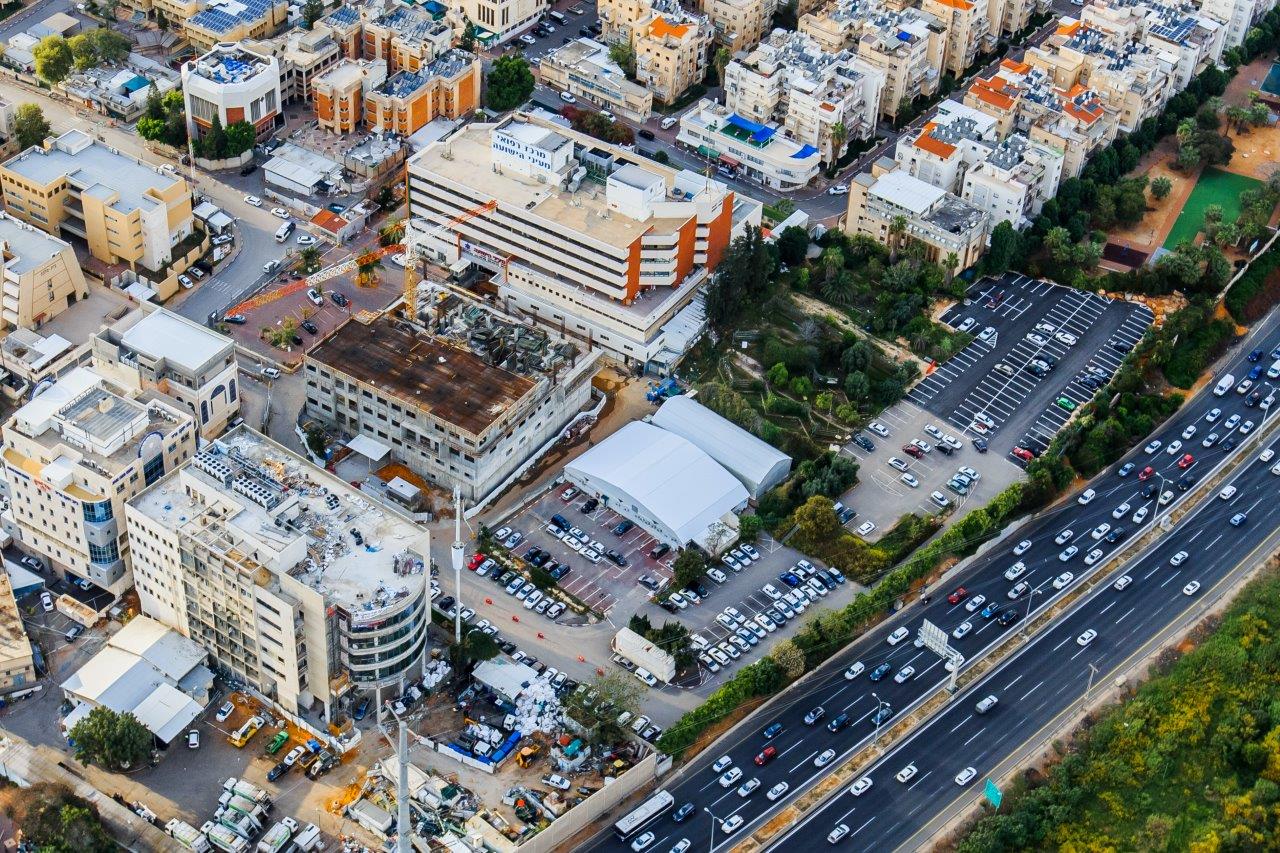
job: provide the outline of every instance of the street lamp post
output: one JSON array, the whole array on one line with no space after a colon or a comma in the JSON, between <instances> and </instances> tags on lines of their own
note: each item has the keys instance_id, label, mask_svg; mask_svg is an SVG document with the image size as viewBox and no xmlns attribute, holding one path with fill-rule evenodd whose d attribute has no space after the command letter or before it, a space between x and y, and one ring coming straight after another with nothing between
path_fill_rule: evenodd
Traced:
<instances>
[{"instance_id":1,"label":"street lamp post","mask_svg":"<svg viewBox=\"0 0 1280 853\"><path fill-rule=\"evenodd\" d=\"M889 703L882 701L874 691L871 696L877 701L876 718L876 725L874 737L874 742L878 747L879 743L879 737L882 721L880 710Z\"/></svg>"},{"instance_id":2,"label":"street lamp post","mask_svg":"<svg viewBox=\"0 0 1280 853\"><path fill-rule=\"evenodd\" d=\"M714 836L715 828L719 820L709 807L704 806L703 809L705 813L709 815L712 821L709 848L708 847L709 853L714 850Z\"/></svg>"},{"instance_id":3,"label":"street lamp post","mask_svg":"<svg viewBox=\"0 0 1280 853\"><path fill-rule=\"evenodd\" d=\"M1088 666L1090 673L1086 690L1082 698L1082 711L1087 701L1088 697L1091 691L1092 682L1099 669L1091 663Z\"/></svg>"}]
</instances>

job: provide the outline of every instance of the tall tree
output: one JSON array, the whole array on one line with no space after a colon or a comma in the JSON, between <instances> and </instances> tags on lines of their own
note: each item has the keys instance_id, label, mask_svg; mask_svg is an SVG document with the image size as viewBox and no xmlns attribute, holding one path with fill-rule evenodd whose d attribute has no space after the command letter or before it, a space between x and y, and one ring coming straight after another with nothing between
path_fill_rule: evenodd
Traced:
<instances>
[{"instance_id":1,"label":"tall tree","mask_svg":"<svg viewBox=\"0 0 1280 853\"><path fill-rule=\"evenodd\" d=\"M21 150L42 144L51 132L51 126L44 116L40 107L33 103L25 103L18 106L14 115L14 134Z\"/></svg>"},{"instance_id":2,"label":"tall tree","mask_svg":"<svg viewBox=\"0 0 1280 853\"><path fill-rule=\"evenodd\" d=\"M901 247L901 243L905 235L907 228L907 221L905 216L901 215L895 215L891 221L888 229L890 240L890 264L896 263L898 253Z\"/></svg>"},{"instance_id":3,"label":"tall tree","mask_svg":"<svg viewBox=\"0 0 1280 853\"><path fill-rule=\"evenodd\" d=\"M75 64L74 56L65 39L56 35L50 35L42 39L33 50L36 74L51 85L59 83L67 78Z\"/></svg>"},{"instance_id":4,"label":"tall tree","mask_svg":"<svg viewBox=\"0 0 1280 853\"><path fill-rule=\"evenodd\" d=\"M513 109L528 100L533 91L535 83L528 61L524 57L514 54L508 54L498 58L492 63L487 79L487 107L497 112L503 112Z\"/></svg>"},{"instance_id":5,"label":"tall tree","mask_svg":"<svg viewBox=\"0 0 1280 853\"><path fill-rule=\"evenodd\" d=\"M306 0L302 10L303 25L305 29L311 30L316 22L322 18L324 14L324 5L323 0Z\"/></svg>"},{"instance_id":6,"label":"tall tree","mask_svg":"<svg viewBox=\"0 0 1280 853\"><path fill-rule=\"evenodd\" d=\"M982 262L984 271L990 274L999 275L1008 270L1015 262L1021 253L1022 237L1008 220L1003 220L992 230L989 249Z\"/></svg>"},{"instance_id":7,"label":"tall tree","mask_svg":"<svg viewBox=\"0 0 1280 853\"><path fill-rule=\"evenodd\" d=\"M459 40L459 48L473 53L476 43L476 29L474 24L469 17L464 16L465 24L462 35Z\"/></svg>"},{"instance_id":8,"label":"tall tree","mask_svg":"<svg viewBox=\"0 0 1280 853\"><path fill-rule=\"evenodd\" d=\"M1160 176L1151 181L1150 187L1153 197L1157 200L1162 200L1169 196L1172 189L1172 182L1168 177Z\"/></svg>"},{"instance_id":9,"label":"tall tree","mask_svg":"<svg viewBox=\"0 0 1280 853\"><path fill-rule=\"evenodd\" d=\"M612 43L609 48L609 58L620 67L628 78L634 79L636 75L636 69L637 57L635 49L631 42L627 40L619 40Z\"/></svg>"},{"instance_id":10,"label":"tall tree","mask_svg":"<svg viewBox=\"0 0 1280 853\"><path fill-rule=\"evenodd\" d=\"M240 120L229 125L225 130L225 157L237 157L252 148L256 140L256 130L253 125L246 121Z\"/></svg>"},{"instance_id":11,"label":"tall tree","mask_svg":"<svg viewBox=\"0 0 1280 853\"><path fill-rule=\"evenodd\" d=\"M74 726L69 733L76 746L78 760L87 763L97 763L109 770L118 771L137 767L147 760L154 745L154 739L150 731L131 713L119 714L103 706L94 709Z\"/></svg>"},{"instance_id":12,"label":"tall tree","mask_svg":"<svg viewBox=\"0 0 1280 853\"><path fill-rule=\"evenodd\" d=\"M226 156L227 146L227 137L219 117L215 112L209 128L200 141L200 150L205 158L215 160L220 159Z\"/></svg>"},{"instance_id":13,"label":"tall tree","mask_svg":"<svg viewBox=\"0 0 1280 853\"><path fill-rule=\"evenodd\" d=\"M716 79L722 88L725 84L726 70L732 59L732 55L727 47L721 46L715 52L713 56L713 63L716 73Z\"/></svg>"},{"instance_id":14,"label":"tall tree","mask_svg":"<svg viewBox=\"0 0 1280 853\"><path fill-rule=\"evenodd\" d=\"M832 160L833 164L839 161L845 152L845 147L849 136L848 129L843 122L837 122L830 127L830 133L833 150L832 155Z\"/></svg>"}]
</instances>

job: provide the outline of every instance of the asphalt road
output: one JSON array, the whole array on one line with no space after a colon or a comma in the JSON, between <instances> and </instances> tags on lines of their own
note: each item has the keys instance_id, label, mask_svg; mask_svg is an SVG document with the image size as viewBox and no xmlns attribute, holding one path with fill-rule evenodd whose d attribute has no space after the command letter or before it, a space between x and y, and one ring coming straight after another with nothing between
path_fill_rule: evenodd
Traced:
<instances>
[{"instance_id":1,"label":"asphalt road","mask_svg":"<svg viewBox=\"0 0 1280 853\"><path fill-rule=\"evenodd\" d=\"M1206 450L1199 441L1233 415L1258 422L1279 409L1247 408L1235 390L1218 399L1205 390L1153 434L1164 446L1149 455L1142 446L1089 483L1098 495L1084 506L1072 500L1017 528L934 594L932 603L911 605L904 614L877 627L691 763L665 785L679 803L694 802L697 814L678 827L666 816L654 823L654 850L667 850L683 836L698 847L710 841L711 811L720 821L738 813L747 823L726 840L717 829L713 851L745 836L829 770L815 768L813 758L828 747L837 751L831 767L868 742L874 731L869 719L883 700L898 714L948 681L940 658L907 640L891 648L885 638L902 625L915 633L924 617L949 631L970 618L974 630L952 645L973 663L999 632L1018 629L968 612L966 605L980 594L1022 614L1037 611L1081 582L1090 571L1111 571L1105 558L1090 569L1082 561L1095 547L1107 554L1122 546L1092 539L1091 531L1099 524L1124 525L1131 539L1138 527L1145 531L1159 516L1153 501L1139 496L1138 469L1151 464L1157 494L1169 488L1179 501L1186 495L1171 486L1183 472L1164 448L1192 424L1198 432L1184 450L1197 456L1190 473L1202 475L1227 457L1220 443ZM984 733L986 720L967 720L964 739L942 727L924 729L920 747L910 746L883 771L872 771L875 785L862 804L845 797L793 831L798 839L823 841L834 824L846 822L859 849L901 844L927 822L940 804L939 789L951 795L954 775L969 764L983 773L1066 704L1079 698L1089 663L1105 671L1156 633L1180 610L1196 603L1181 593L1183 583L1198 578L1204 586L1202 594L1280 524L1280 510L1261 496L1275 494L1268 465L1250 464L1240 479L1240 493L1230 504L1213 498L1183 521L1154 552L1131 570L1135 585L1115 602L1103 595L1033 641L1008 676L986 692L1009 693L994 715L1000 723ZM1269 350L1280 343L1279 313L1260 326L1226 362L1238 381L1248 369L1243 356L1254 346ZM719 784L709 765L726 754L743 772L743 779L760 778L760 787L746 799ZM1004 572L1018 559L1027 566L1021 578L1035 588L1032 595L1010 602ZM761 730L776 720L785 730L771 741L780 754L761 768L752 759L766 744ZM1187 564L1154 580L1145 575L1179 549L1196 549ZM895 674L912 665L916 672L902 684L889 677L871 684L866 673L887 662ZM890 775L918 755L920 771L908 793ZM1088 626L1101 634L1081 655L1070 642ZM592 850L626 850L607 830L592 841ZM844 711L851 716L851 727L834 734L825 724ZM817 705L827 710L817 726L806 727L802 717ZM1051 584L1061 571L1074 571L1075 580L1059 593ZM1042 708L1019 698L1040 681ZM955 606L945 595L963 584L970 599ZM1225 523L1237 511L1249 511L1248 523L1236 530ZM764 793L781 781L791 790L774 803ZM1117 477L1117 465L1132 460L1138 468L1126 478ZM867 671L848 681L843 671L858 660ZM1223 412L1212 428L1202 418L1214 406ZM1024 539L1032 543L1020 557L1011 554L1012 547ZM973 690L955 706L971 714ZM1131 515L1147 505L1147 519L1135 526ZM1064 562L1058 556L1071 543L1080 551ZM1112 514L1125 501L1131 505L1121 521ZM1007 682L1025 671L1024 678L1010 689ZM1060 545L1053 540L1068 529L1071 533ZM1004 727L1022 735L997 732Z\"/></svg>"}]
</instances>

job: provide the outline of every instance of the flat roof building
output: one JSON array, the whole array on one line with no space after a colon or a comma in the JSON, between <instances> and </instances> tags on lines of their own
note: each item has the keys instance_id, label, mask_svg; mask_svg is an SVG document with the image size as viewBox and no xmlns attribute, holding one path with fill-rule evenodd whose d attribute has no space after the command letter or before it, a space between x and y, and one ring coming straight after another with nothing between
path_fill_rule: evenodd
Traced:
<instances>
[{"instance_id":1,"label":"flat roof building","mask_svg":"<svg viewBox=\"0 0 1280 853\"><path fill-rule=\"evenodd\" d=\"M317 78L312 85L313 105L320 128L333 133L344 134L356 131L363 125L365 112L365 99L368 93L384 83L388 74L385 60L344 59Z\"/></svg>"},{"instance_id":2,"label":"flat roof building","mask_svg":"<svg viewBox=\"0 0 1280 853\"><path fill-rule=\"evenodd\" d=\"M713 161L765 186L784 191L797 189L807 185L819 174L822 162L821 151L814 146L796 141L784 130L774 124L754 122L735 113L713 100L703 99L693 108L685 111L680 117L677 141Z\"/></svg>"},{"instance_id":3,"label":"flat roof building","mask_svg":"<svg viewBox=\"0 0 1280 853\"><path fill-rule=\"evenodd\" d=\"M34 655L15 597L11 579L6 572L0 570L0 696L38 684L38 680L34 665Z\"/></svg>"},{"instance_id":4,"label":"flat roof building","mask_svg":"<svg viewBox=\"0 0 1280 853\"><path fill-rule=\"evenodd\" d=\"M604 498L607 507L640 525L659 540L679 549L693 542L706 546L709 540L719 541L720 547L736 538L736 513L746 506L749 494L737 479L687 439L651 424L632 421L585 452L566 466L564 476L590 496Z\"/></svg>"},{"instance_id":5,"label":"flat roof building","mask_svg":"<svg viewBox=\"0 0 1280 853\"><path fill-rule=\"evenodd\" d=\"M73 249L69 244L5 213L0 213L0 260L3 264L3 294L0 303L0 316L8 328L38 328L76 302L88 297L88 285Z\"/></svg>"},{"instance_id":6,"label":"flat roof building","mask_svg":"<svg viewBox=\"0 0 1280 853\"><path fill-rule=\"evenodd\" d=\"M247 39L262 39L272 36L287 23L289 6L285 0L195 0L197 11L184 17L170 17L172 21L181 28L188 40L199 50L209 50L221 42L232 43ZM158 4L161 0L152 0Z\"/></svg>"},{"instance_id":7,"label":"flat roof building","mask_svg":"<svg viewBox=\"0 0 1280 853\"><path fill-rule=\"evenodd\" d=\"M586 38L578 38L565 45L553 49L544 54L539 63L540 76L545 84L629 120L640 122L646 121L652 112L654 95L649 89L628 79L625 73L609 56L609 48L601 42Z\"/></svg>"},{"instance_id":8,"label":"flat roof building","mask_svg":"<svg viewBox=\"0 0 1280 853\"><path fill-rule=\"evenodd\" d=\"M457 484L470 502L483 499L538 455L588 403L599 354L521 322L513 322L440 289L428 300L422 316L430 330L384 316L367 325L351 320L306 354L307 415L377 441L417 473L446 491Z\"/></svg>"},{"instance_id":9,"label":"flat roof building","mask_svg":"<svg viewBox=\"0 0 1280 853\"><path fill-rule=\"evenodd\" d=\"M458 119L476 109L480 104L482 69L480 58L475 54L458 49L451 49L440 54L416 71L400 71L388 79L364 92L364 123L369 130L380 130L408 137L436 118Z\"/></svg>"},{"instance_id":10,"label":"flat roof building","mask_svg":"<svg viewBox=\"0 0 1280 853\"><path fill-rule=\"evenodd\" d=\"M131 500L126 509L129 539L135 551L137 589L143 612L202 645L216 663L291 714L302 715L320 706L325 720L334 721L339 701L353 702L360 692L402 683L421 667L427 649L429 533L406 516L364 496L343 481L242 424L210 443L189 461Z\"/></svg>"},{"instance_id":11,"label":"flat roof building","mask_svg":"<svg viewBox=\"0 0 1280 853\"><path fill-rule=\"evenodd\" d=\"M445 266L464 260L492 272L502 309L599 348L620 362L645 364L660 358L670 343L677 359L689 341L669 339L666 328L692 301L736 233L760 221L761 205L718 182L688 170L678 171L552 122L517 112L499 123L470 123L411 157L407 168L410 215L433 231L423 240L424 248Z\"/></svg>"},{"instance_id":12,"label":"flat roof building","mask_svg":"<svg viewBox=\"0 0 1280 853\"><path fill-rule=\"evenodd\" d=\"M237 43L220 43L202 57L182 64L182 79L188 132L197 138L202 138L216 117L224 129L240 121L251 123L259 140L271 135L281 117L282 101L280 64L275 56L256 54Z\"/></svg>"},{"instance_id":13,"label":"flat roof building","mask_svg":"<svg viewBox=\"0 0 1280 853\"><path fill-rule=\"evenodd\" d=\"M138 308L98 332L90 341L96 370L137 391L150 389L166 394L185 406L205 440L216 437L239 415L238 368L234 343L230 338L168 310L158 308Z\"/></svg>"},{"instance_id":14,"label":"flat roof building","mask_svg":"<svg viewBox=\"0 0 1280 853\"><path fill-rule=\"evenodd\" d=\"M4 427L3 459L14 511L23 541L47 557L59 575L76 575L118 596L132 585L128 545L122 523L124 503L195 453L196 435L193 419L173 401L153 391L134 392L113 383L90 368L76 367L19 409Z\"/></svg>"},{"instance_id":15,"label":"flat roof building","mask_svg":"<svg viewBox=\"0 0 1280 853\"><path fill-rule=\"evenodd\" d=\"M174 261L173 248L193 234L192 194L184 178L122 154L79 130L70 130L47 142L44 148L33 147L0 165L0 185L3 189L5 206L9 213L56 236L64 232L85 239L93 256L107 263L126 263L132 268L158 272Z\"/></svg>"}]
</instances>

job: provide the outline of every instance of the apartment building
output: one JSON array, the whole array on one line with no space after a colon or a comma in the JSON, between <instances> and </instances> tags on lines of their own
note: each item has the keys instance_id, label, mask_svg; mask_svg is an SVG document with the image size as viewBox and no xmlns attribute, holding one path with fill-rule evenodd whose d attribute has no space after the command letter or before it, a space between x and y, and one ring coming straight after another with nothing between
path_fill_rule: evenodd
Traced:
<instances>
[{"instance_id":1,"label":"apartment building","mask_svg":"<svg viewBox=\"0 0 1280 853\"><path fill-rule=\"evenodd\" d=\"M1042 70L1011 60L1003 60L997 73L988 78L977 77L966 92L963 103L994 117L1001 138L1019 129L1032 141L1041 143L1063 155L1063 177L1078 177L1091 154L1111 143L1117 135L1119 124L1115 111L1106 108L1096 94L1078 84L1067 90L1057 88Z\"/></svg>"},{"instance_id":2,"label":"apartment building","mask_svg":"<svg viewBox=\"0 0 1280 853\"><path fill-rule=\"evenodd\" d=\"M1064 159L1061 153L1041 143L1033 142L1021 134L1014 134L996 145L984 160L965 173L960 198L989 214L992 225L1008 220L1015 228L1024 229L1039 214L1045 202L1056 195L1061 178Z\"/></svg>"},{"instance_id":3,"label":"apartment building","mask_svg":"<svg viewBox=\"0 0 1280 853\"><path fill-rule=\"evenodd\" d=\"M616 115L637 122L645 122L652 113L654 94L647 88L627 79L625 73L609 56L609 49L600 42L585 38L580 38L547 52L540 61L539 70L542 83L602 109L608 109Z\"/></svg>"},{"instance_id":4,"label":"apartment building","mask_svg":"<svg viewBox=\"0 0 1280 853\"><path fill-rule=\"evenodd\" d=\"M223 128L240 121L251 123L259 140L269 137L282 117L281 66L276 56L255 53L236 43L218 43L211 51L182 66L182 82L188 133L195 138L203 138L216 117Z\"/></svg>"},{"instance_id":5,"label":"apartment building","mask_svg":"<svg viewBox=\"0 0 1280 853\"><path fill-rule=\"evenodd\" d=\"M231 339L200 324L162 308L148 306L131 311L115 322L104 326L90 341L95 371L121 386L136 392L151 390L167 395L186 407L203 438L212 439L221 433L232 420L239 416L241 405L237 389L238 369L234 343Z\"/></svg>"},{"instance_id":6,"label":"apartment building","mask_svg":"<svg viewBox=\"0 0 1280 853\"><path fill-rule=\"evenodd\" d=\"M362 35L361 56L365 59L386 61L390 77L402 70L417 71L451 48L453 37L452 28L444 21L435 19L428 11L412 6L372 3L361 8Z\"/></svg>"},{"instance_id":7,"label":"apartment building","mask_svg":"<svg viewBox=\"0 0 1280 853\"><path fill-rule=\"evenodd\" d=\"M338 707L371 690L402 685L420 669L428 646L430 533L396 510L360 494L348 484L242 424L206 445L199 453L128 501L125 512L141 612L204 646L217 666L296 716L321 711L323 720L333 720Z\"/></svg>"},{"instance_id":8,"label":"apartment building","mask_svg":"<svg viewBox=\"0 0 1280 853\"><path fill-rule=\"evenodd\" d=\"M953 253L956 260L955 273L968 268L979 260L984 252L991 224L988 214L956 196L911 176L893 160L881 157L869 172L858 173L850 183L849 204L844 228L849 234L865 234L887 245L893 241L889 228L898 216L904 217L907 223L905 237L925 244L929 261L945 265Z\"/></svg>"},{"instance_id":9,"label":"apartment building","mask_svg":"<svg viewBox=\"0 0 1280 853\"><path fill-rule=\"evenodd\" d=\"M88 298L88 285L73 249L69 244L5 213L0 213L0 261L3 265L3 295L0 301L0 315L6 328L36 329L76 302Z\"/></svg>"},{"instance_id":10,"label":"apartment building","mask_svg":"<svg viewBox=\"0 0 1280 853\"><path fill-rule=\"evenodd\" d=\"M518 113L496 124L470 123L415 155L407 163L410 214L444 228L425 241L425 248L446 265L462 260L490 271L503 309L603 351L622 364L652 366L677 361L701 327L702 315L693 298L735 235L760 221L761 203L739 196L723 184L690 171L678 171L551 122Z\"/></svg>"},{"instance_id":11,"label":"apartment building","mask_svg":"<svg viewBox=\"0 0 1280 853\"><path fill-rule=\"evenodd\" d=\"M362 57L363 37L363 21L361 7L340 5L314 25L312 31L320 30L326 32L337 44L342 58L353 59Z\"/></svg>"},{"instance_id":12,"label":"apartment building","mask_svg":"<svg viewBox=\"0 0 1280 853\"><path fill-rule=\"evenodd\" d=\"M964 77L966 71L977 61L979 55L993 50L997 47L998 33L992 33L987 4L969 0L921 0L920 9L933 16L942 23L946 30L945 70L958 80Z\"/></svg>"},{"instance_id":13,"label":"apartment building","mask_svg":"<svg viewBox=\"0 0 1280 853\"><path fill-rule=\"evenodd\" d=\"M38 676L35 670L32 646L25 629L21 612L18 607L10 577L7 572L0 572L0 695L6 695L38 684Z\"/></svg>"},{"instance_id":14,"label":"apartment building","mask_svg":"<svg viewBox=\"0 0 1280 853\"><path fill-rule=\"evenodd\" d=\"M818 175L822 162L821 151L816 147L795 141L778 125L753 123L711 99L702 99L696 106L681 115L676 141L687 146L716 164L770 188L786 191L804 187Z\"/></svg>"},{"instance_id":15,"label":"apartment building","mask_svg":"<svg viewBox=\"0 0 1280 853\"><path fill-rule=\"evenodd\" d=\"M59 575L79 577L118 596L132 586L128 542L121 520L125 503L195 453L197 431L190 415L168 398L152 390L134 394L88 367L76 367L21 407L4 426L3 456L14 516L24 542L49 558Z\"/></svg>"},{"instance_id":16,"label":"apartment building","mask_svg":"<svg viewBox=\"0 0 1280 853\"><path fill-rule=\"evenodd\" d=\"M0 390L13 404L20 405L31 397L34 388L50 384L76 367L90 363L91 355L87 344L75 345L56 333L45 335L23 327L12 328L0 341Z\"/></svg>"},{"instance_id":17,"label":"apartment building","mask_svg":"<svg viewBox=\"0 0 1280 853\"><path fill-rule=\"evenodd\" d=\"M318 127L333 133L344 134L358 130L364 121L365 111L365 99L368 93L386 82L387 66L384 60L344 59L313 81L313 107L317 117Z\"/></svg>"},{"instance_id":18,"label":"apartment building","mask_svg":"<svg viewBox=\"0 0 1280 853\"><path fill-rule=\"evenodd\" d=\"M959 194L967 171L987 158L998 142L995 120L983 113L948 100L943 102L935 118L925 124L915 136L906 133L898 139L895 150L895 159L907 173L916 178L953 194Z\"/></svg>"},{"instance_id":19,"label":"apartment building","mask_svg":"<svg viewBox=\"0 0 1280 853\"><path fill-rule=\"evenodd\" d=\"M423 478L447 491L457 484L468 502L479 501L502 487L509 477L530 462L588 404L600 354L543 331L506 320L455 296L448 310L434 303L428 329L418 328L385 315L367 325L351 320L306 355L307 416L371 440ZM484 336L484 354L473 353L473 335Z\"/></svg>"},{"instance_id":20,"label":"apartment building","mask_svg":"<svg viewBox=\"0 0 1280 853\"><path fill-rule=\"evenodd\" d=\"M1118 45L1130 42L1140 42L1151 48L1158 62L1169 72L1176 91L1185 88L1193 77L1221 58L1226 31L1222 24L1188 4L1161 2L1157 0L1099 0L1081 9L1080 22L1084 27L1106 34Z\"/></svg>"},{"instance_id":21,"label":"apartment building","mask_svg":"<svg viewBox=\"0 0 1280 853\"><path fill-rule=\"evenodd\" d=\"M82 70L77 69L58 85L69 101L124 122L134 122L143 115L148 100L154 92L161 96L181 86L181 76L168 66L137 53L131 53L121 62L88 67Z\"/></svg>"},{"instance_id":22,"label":"apartment building","mask_svg":"<svg viewBox=\"0 0 1280 853\"><path fill-rule=\"evenodd\" d=\"M1204 14L1223 24L1225 30L1224 37L1224 48L1242 46L1250 29L1276 5L1276 0L1200 0L1199 7Z\"/></svg>"},{"instance_id":23,"label":"apartment building","mask_svg":"<svg viewBox=\"0 0 1280 853\"><path fill-rule=\"evenodd\" d=\"M369 129L377 129L409 136L437 118L457 119L470 113L480 105L482 65L478 55L459 49L452 49L440 54L416 72L402 71L364 92L364 124Z\"/></svg>"},{"instance_id":24,"label":"apartment building","mask_svg":"<svg viewBox=\"0 0 1280 853\"><path fill-rule=\"evenodd\" d=\"M460 32L463 18L472 21L478 29L477 37L485 45L494 45L508 41L550 9L551 4L546 0L459 0L450 6L458 20L458 27Z\"/></svg>"},{"instance_id":25,"label":"apartment building","mask_svg":"<svg viewBox=\"0 0 1280 853\"><path fill-rule=\"evenodd\" d=\"M288 23L289 4L283 0L197 0L195 13L169 19L180 27L188 41L199 51L210 51L219 43L233 43L248 39L266 39L274 35Z\"/></svg>"},{"instance_id":26,"label":"apartment building","mask_svg":"<svg viewBox=\"0 0 1280 853\"><path fill-rule=\"evenodd\" d=\"M677 0L604 0L599 5L599 11L603 42L610 43L621 40L630 43L636 54L636 81L660 102L669 103L675 100L690 87L701 82L706 76L711 47L716 31L709 18L684 9Z\"/></svg>"},{"instance_id":27,"label":"apartment building","mask_svg":"<svg viewBox=\"0 0 1280 853\"><path fill-rule=\"evenodd\" d=\"M280 100L284 104L311 100L313 83L327 71L337 65L343 58L340 44L329 28L318 22L312 30L292 29L271 39L242 41L241 46L248 51L264 57L274 57L279 65L280 87Z\"/></svg>"},{"instance_id":28,"label":"apartment building","mask_svg":"<svg viewBox=\"0 0 1280 853\"><path fill-rule=\"evenodd\" d=\"M191 191L182 177L126 156L93 139L88 133L72 129L45 143L45 148L31 148L0 165L0 186L3 190L5 207L10 214L54 235L72 234L86 241L93 257L110 264L125 263L134 269L161 270L173 261L173 248L194 233Z\"/></svg>"},{"instance_id":29,"label":"apartment building","mask_svg":"<svg viewBox=\"0 0 1280 853\"><path fill-rule=\"evenodd\" d=\"M844 130L845 142L870 138L874 133L885 79L881 73L847 51L832 54L824 51L806 34L776 30L755 50L730 62L726 69L725 100L727 107L748 121L763 125L775 122L781 125L793 140L818 149L822 163L831 163L844 152L837 150L831 131L839 124Z\"/></svg>"},{"instance_id":30,"label":"apartment building","mask_svg":"<svg viewBox=\"0 0 1280 853\"><path fill-rule=\"evenodd\" d=\"M752 50L766 35L771 25L772 13L767 10L771 4L763 0L701 0L699 8L712 24L716 43L732 52Z\"/></svg>"}]
</instances>

